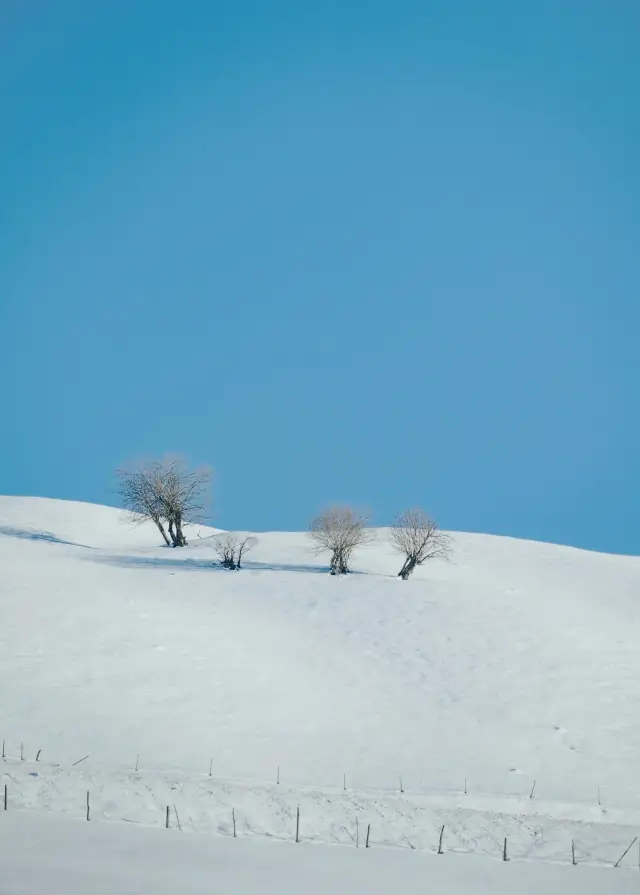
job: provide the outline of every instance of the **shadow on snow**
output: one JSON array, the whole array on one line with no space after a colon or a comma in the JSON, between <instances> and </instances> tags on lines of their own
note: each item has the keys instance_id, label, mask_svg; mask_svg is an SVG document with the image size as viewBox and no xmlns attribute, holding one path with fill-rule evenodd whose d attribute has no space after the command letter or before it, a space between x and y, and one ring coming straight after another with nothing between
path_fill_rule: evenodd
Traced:
<instances>
[{"instance_id":1,"label":"shadow on snow","mask_svg":"<svg viewBox=\"0 0 640 895\"><path fill-rule=\"evenodd\" d=\"M212 571L230 574L234 573L210 559L198 559L190 557L180 558L115 555L95 555L85 558L91 561L123 568L162 568L174 570L195 571ZM252 561L248 561L242 565L241 573L271 571L284 571L328 575L330 571L329 567L298 563L272 563ZM358 575L363 573L355 571L348 574ZM181 550L185 548L175 548Z\"/></svg>"},{"instance_id":2,"label":"shadow on snow","mask_svg":"<svg viewBox=\"0 0 640 895\"><path fill-rule=\"evenodd\" d=\"M164 557L155 557L95 554L90 557L90 561L123 568L156 568L181 569L187 571L215 571L231 573L213 560L207 559L196 559L192 557L174 558L173 548L169 548L171 555ZM246 561L243 565L241 572L281 571L329 575L330 567L299 563L271 563L255 561ZM95 551L95 547L59 538L49 531L32 531L0 525L0 535L27 540L78 547ZM348 575L365 575L370 573L353 570ZM185 548L175 548L181 550Z\"/></svg>"},{"instance_id":3,"label":"shadow on snow","mask_svg":"<svg viewBox=\"0 0 640 895\"><path fill-rule=\"evenodd\" d=\"M62 539L49 532L43 531L33 531L5 526L0 526L0 535L26 540L38 541L77 547L88 549L95 549L87 545Z\"/></svg>"}]
</instances>

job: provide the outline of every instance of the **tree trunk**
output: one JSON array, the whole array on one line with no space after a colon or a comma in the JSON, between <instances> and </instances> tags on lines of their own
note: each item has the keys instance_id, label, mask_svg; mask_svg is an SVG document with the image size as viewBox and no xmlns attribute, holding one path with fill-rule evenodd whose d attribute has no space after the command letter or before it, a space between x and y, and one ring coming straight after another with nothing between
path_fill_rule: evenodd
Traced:
<instances>
[{"instance_id":1,"label":"tree trunk","mask_svg":"<svg viewBox=\"0 0 640 895\"><path fill-rule=\"evenodd\" d=\"M156 525L162 536L167 547L172 545L167 535L160 519L156 518L153 520Z\"/></svg>"},{"instance_id":2,"label":"tree trunk","mask_svg":"<svg viewBox=\"0 0 640 895\"><path fill-rule=\"evenodd\" d=\"M172 545L174 548L178 546L176 533L175 531L173 518L170 517L168 521L169 534L171 538Z\"/></svg>"},{"instance_id":3,"label":"tree trunk","mask_svg":"<svg viewBox=\"0 0 640 895\"><path fill-rule=\"evenodd\" d=\"M176 532L176 546L182 547L187 546L187 542L182 529L182 518L181 513L177 513L175 518Z\"/></svg>"},{"instance_id":4,"label":"tree trunk","mask_svg":"<svg viewBox=\"0 0 640 895\"><path fill-rule=\"evenodd\" d=\"M407 557L399 575L403 580L408 580L416 565L417 564L415 558L411 557Z\"/></svg>"},{"instance_id":5,"label":"tree trunk","mask_svg":"<svg viewBox=\"0 0 640 895\"><path fill-rule=\"evenodd\" d=\"M341 549L337 548L333 554L331 562L331 575L343 575L349 573L348 563L345 559Z\"/></svg>"}]
</instances>

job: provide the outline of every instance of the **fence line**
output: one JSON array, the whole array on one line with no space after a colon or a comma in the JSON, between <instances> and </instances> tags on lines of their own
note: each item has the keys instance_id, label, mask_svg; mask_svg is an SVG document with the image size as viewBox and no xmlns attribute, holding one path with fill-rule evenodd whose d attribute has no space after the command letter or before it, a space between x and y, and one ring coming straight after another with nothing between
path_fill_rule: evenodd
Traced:
<instances>
[{"instance_id":1,"label":"fence line","mask_svg":"<svg viewBox=\"0 0 640 895\"><path fill-rule=\"evenodd\" d=\"M469 814L475 818L467 827L462 824L462 832L458 831L459 824L454 825L453 837L449 833L447 851L474 853L502 857L502 861L515 860L558 861L560 835L563 829L567 832L566 860L575 866L578 862L576 855L576 838L570 838L569 828L589 826L589 832L602 833L602 839L591 846L585 843L580 844L580 863L589 862L619 867L637 840L637 835L621 855L623 828L627 835L633 830L630 823L621 821L616 825L609 816L607 824L601 824L597 819L584 821L578 818L548 816L547 836L535 830L530 830L523 820L538 816L532 808L503 815L498 808L464 807L461 802L449 806L445 804L420 805L420 799L448 795L463 795L463 790L459 793L442 793L425 794L405 791L404 782L400 777L400 797L397 790L379 790L366 794L351 787L347 796L346 775L343 775L343 799L339 803L329 801L336 813L328 821L321 817L321 830L328 822L328 833L317 832L318 817L305 822L302 836L302 821L306 815L299 804L296 809L295 834L291 831L290 837L294 842L311 841L339 844L345 841L339 837L340 829L346 831L350 842L359 847L360 820L364 820L367 826L365 848L371 848L371 826L366 817L367 812L376 811L384 823L377 827L376 839L378 846L390 846L418 848L444 854L445 823L439 827L439 837L435 835L431 844L425 843L429 828L416 822L420 811L432 811L431 823L439 814L454 813ZM4 811L9 809L9 788L12 788L11 809L18 809L29 806L29 798L23 799L23 789L28 789L29 776L38 779L37 797L42 799L57 812L71 814L78 813L73 808L69 811L69 797L65 794L66 802L61 809L51 797L55 793L61 797L56 784L49 780L48 772L66 775L72 788L77 778L79 786L91 778L92 770L75 767L91 756L87 755L67 766L44 764L39 760L41 750L37 752L38 771L28 771L29 762L25 762L23 747L20 759L4 759L5 765L17 772L19 779L6 772L11 784L4 783ZM247 782L237 783L230 781L211 781L206 789L202 777L191 777L173 771L170 776L159 781L160 788L174 783L171 789L193 786L192 799L221 794L215 788L223 791L235 786L251 794L257 801L264 798L266 783L254 786ZM137 822L149 825L159 825L162 814L167 829L171 826L169 805L162 804L156 824L149 822L148 807L138 803L144 794L134 789L123 794L122 810L128 810L146 818ZM194 823L187 809L190 829L225 834L231 829L233 838L238 836L236 806L229 806L232 824L229 829L228 822L221 824L216 812L206 811L204 823ZM305 795L312 798L310 813L318 810L313 797L326 798L329 791L302 787L289 790L280 788L280 767L278 767L277 782L281 809L286 810L286 800ZM275 832L283 818L273 813L273 827L261 830L252 825L251 819L243 819L243 829L253 835L267 835L271 838L289 839L284 831ZM99 774L106 774L108 782L112 786L124 785L133 775L133 771L99 768ZM506 823L516 827L521 839L515 836L516 847L510 837L508 856L506 831L498 832ZM90 803L90 788L84 785L86 796L86 820L94 819L96 806ZM616 853L609 858L594 854L595 849L601 850L605 848L616 849ZM538 781L535 781L528 798L524 795L516 797L523 805L531 801ZM531 847L541 842L548 850L547 856L536 854ZM143 775L152 780L168 772L142 771ZM183 829L177 807L175 802L173 808L178 831ZM492 836L500 835L499 848L489 848ZM525 832L529 837L521 848L517 847ZM416 846L408 839L418 837L422 844ZM480 833L469 833L475 821ZM614 832L615 843L604 832ZM390 804L384 805L386 795L390 796ZM146 789L156 797L152 790L145 784ZM466 778L464 791L468 791ZM369 797L372 804L365 804ZM407 830L407 823L414 825ZM600 799L600 787L596 788ZM142 780L137 774L135 780ZM510 796L500 796L506 800ZM115 806L119 802L111 800ZM343 814L340 822L340 810ZM412 810L416 816L412 819Z\"/></svg>"},{"instance_id":2,"label":"fence line","mask_svg":"<svg viewBox=\"0 0 640 895\"><path fill-rule=\"evenodd\" d=\"M616 862L592 862L596 865L605 863L613 868L618 868L635 843L639 841L640 837L636 836ZM303 841L300 837L300 811L298 807L296 817L296 830L294 842L299 843ZM502 863L513 860L508 855L507 847L508 841L504 836L501 856ZM433 848L436 854L443 854L443 837L445 826L443 825L441 829L437 849ZM236 816L235 809L232 809L232 838L237 839ZM369 822L367 829L365 847L368 849L372 847L371 832L371 825ZM573 866L577 865L575 853L575 842L571 840L571 857L570 861ZM166 805L166 819L165 823L166 829L170 829L170 806ZM328 845L337 845L337 843L327 843L323 840L319 840L310 835L304 839L311 842L322 842ZM178 814L177 807L173 805L179 831L182 831ZM89 792L87 792L86 807L86 819L89 820ZM460 849L454 849L449 852L455 854L461 854ZM542 860L538 863L557 863L557 861ZM252 831L251 836L259 835ZM381 843L384 848L388 843ZM640 861L637 868L640 872ZM18 812L26 810L18 808ZM359 842L356 838L356 848ZM270 834L263 834L273 838Z\"/></svg>"},{"instance_id":3,"label":"fence line","mask_svg":"<svg viewBox=\"0 0 640 895\"><path fill-rule=\"evenodd\" d=\"M332 844L342 844L314 834L313 827L307 828L304 837L301 834L302 812L299 805L296 810L295 835L288 837L247 827L250 836L262 835L283 840L287 838L296 843L304 841ZM450 837L448 848L444 849L444 836L446 825L440 827L439 836L434 839L432 845L420 849L441 855L447 851L451 853L471 853L487 855L486 851L469 850L459 847L463 844L455 832L453 842ZM580 862L619 867L638 839L636 835L617 860L602 858L588 853L584 850ZM494 851L494 857L501 858L504 863L512 859L531 860L530 856L508 853L508 838L504 836L501 850ZM223 826L218 825L215 834L231 835L234 839L238 837L236 808L231 809L231 832ZM407 838L405 834L391 841L385 836L377 841L379 847L402 846L407 842L412 849L416 848ZM163 811L166 829L170 828L171 806L174 812L178 831L183 831L177 806L174 802L173 806L166 805ZM575 839L571 839L566 851L567 863L577 866ZM371 836L372 828L370 821L367 825L365 845L366 850L374 846ZM355 847L359 847L359 816L355 816L355 837L350 840L355 843ZM91 820L90 790L86 790L86 821ZM12 810L26 810L20 805L22 792L18 789L18 799L12 799ZM555 854L548 857L540 857L536 859L541 863L557 862L558 858ZM4 810L8 811L8 784L4 785ZM192 824L191 829L196 832L205 832L201 825ZM152 826L157 824L146 824L142 821L140 825ZM64 815L70 815L69 811L63 811ZM637 869L640 871L640 861Z\"/></svg>"},{"instance_id":4,"label":"fence line","mask_svg":"<svg viewBox=\"0 0 640 895\"><path fill-rule=\"evenodd\" d=\"M325 781L315 785L293 779L290 786L301 791L332 791L338 788L338 779L342 779L341 790L370 794L378 793L391 794L395 792L419 797L469 795L490 799L496 798L517 801L540 798L539 778L530 779L522 788L473 788L473 779L461 774L458 789L452 784L442 787L432 783L420 781L419 785L407 788L406 779L403 775L395 778L400 784L395 786L390 782L383 784L364 783L358 786L352 777L347 788L348 776L343 773L332 783ZM571 792L548 792L543 794L541 801L556 804L560 803L578 806L592 804L587 796L585 787L579 787L578 797L574 798ZM625 810L640 810L640 796L623 805L613 799L609 801L603 798L603 791L600 784L593 784L593 803L602 807L604 802L608 809L619 807ZM228 776L213 778L213 759L209 758L207 776L221 781L258 786L266 785L266 776L236 778ZM87 753L69 765L50 761L46 766L65 767L75 767L91 758L92 753ZM106 769L113 773L125 773L129 766L123 765L98 765L102 770ZM185 771L173 768L172 772L179 773L194 780L198 773L192 769ZM143 772L154 775L167 773L166 767L147 768ZM26 763L30 760L25 756L25 743L19 742L20 760ZM2 758L5 762L13 760L6 752L6 741L2 739ZM277 764L276 781L278 785L282 783L282 766ZM39 748L35 754L35 761L42 765L40 758L43 750ZM139 770L140 753L135 760L135 772ZM504 779L513 779L511 774L505 772Z\"/></svg>"}]
</instances>

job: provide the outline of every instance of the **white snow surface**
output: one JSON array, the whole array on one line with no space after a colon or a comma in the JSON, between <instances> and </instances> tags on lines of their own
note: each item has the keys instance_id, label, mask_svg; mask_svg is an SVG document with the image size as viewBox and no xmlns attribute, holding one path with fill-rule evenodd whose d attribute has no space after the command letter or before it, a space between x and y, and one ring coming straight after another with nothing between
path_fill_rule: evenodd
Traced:
<instances>
[{"instance_id":1,"label":"white snow surface","mask_svg":"<svg viewBox=\"0 0 640 895\"><path fill-rule=\"evenodd\" d=\"M396 850L330 848L326 846L192 836L170 832L108 824L89 824L64 818L55 820L15 812L0 816L0 836L2 843L0 890L5 895L143 895L175 895L186 891L192 895L316 895L356 895L387 895L392 892L414 895L542 895L626 895L637 892L638 873L632 870L502 862L460 855L404 854Z\"/></svg>"},{"instance_id":2,"label":"white snow surface","mask_svg":"<svg viewBox=\"0 0 640 895\"><path fill-rule=\"evenodd\" d=\"M434 850L443 823L445 849L500 857L507 836L510 858L570 863L572 838L580 864L614 863L640 829L640 656L640 560L494 536L453 533L453 558L424 565L408 583L395 578L401 562L388 548L384 530L355 556L353 575L333 579L303 533L262 533L242 572L230 572L214 567L213 529L189 528L189 548L164 548L153 525L132 526L122 510L48 499L3 497L0 504L0 733L5 742L3 775L11 803L2 823L25 808L82 818L90 790L92 818L164 826L166 804L180 817L182 832L231 834L231 810L236 812L238 835L293 839L297 806L301 806L301 842L353 844L370 823L372 845ZM637 845L621 863L638 866Z\"/></svg>"}]
</instances>

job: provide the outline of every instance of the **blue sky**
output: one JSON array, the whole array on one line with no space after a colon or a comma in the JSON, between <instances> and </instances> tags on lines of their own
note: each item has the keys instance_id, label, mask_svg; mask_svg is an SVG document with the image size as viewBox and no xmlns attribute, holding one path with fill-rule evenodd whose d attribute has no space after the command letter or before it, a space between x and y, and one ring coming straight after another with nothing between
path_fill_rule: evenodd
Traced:
<instances>
[{"instance_id":1,"label":"blue sky","mask_svg":"<svg viewBox=\"0 0 640 895\"><path fill-rule=\"evenodd\" d=\"M640 5L634 0L398 2L184 2L14 1L0 4L0 383L0 491L114 503L113 469L132 458L179 451L216 469L216 523L230 528L300 528L326 502L347 501L369 507L380 525L406 505L421 504L448 528L508 534L619 552L638 552L640 525L638 387L640 379L640 114Z\"/></svg>"}]
</instances>

